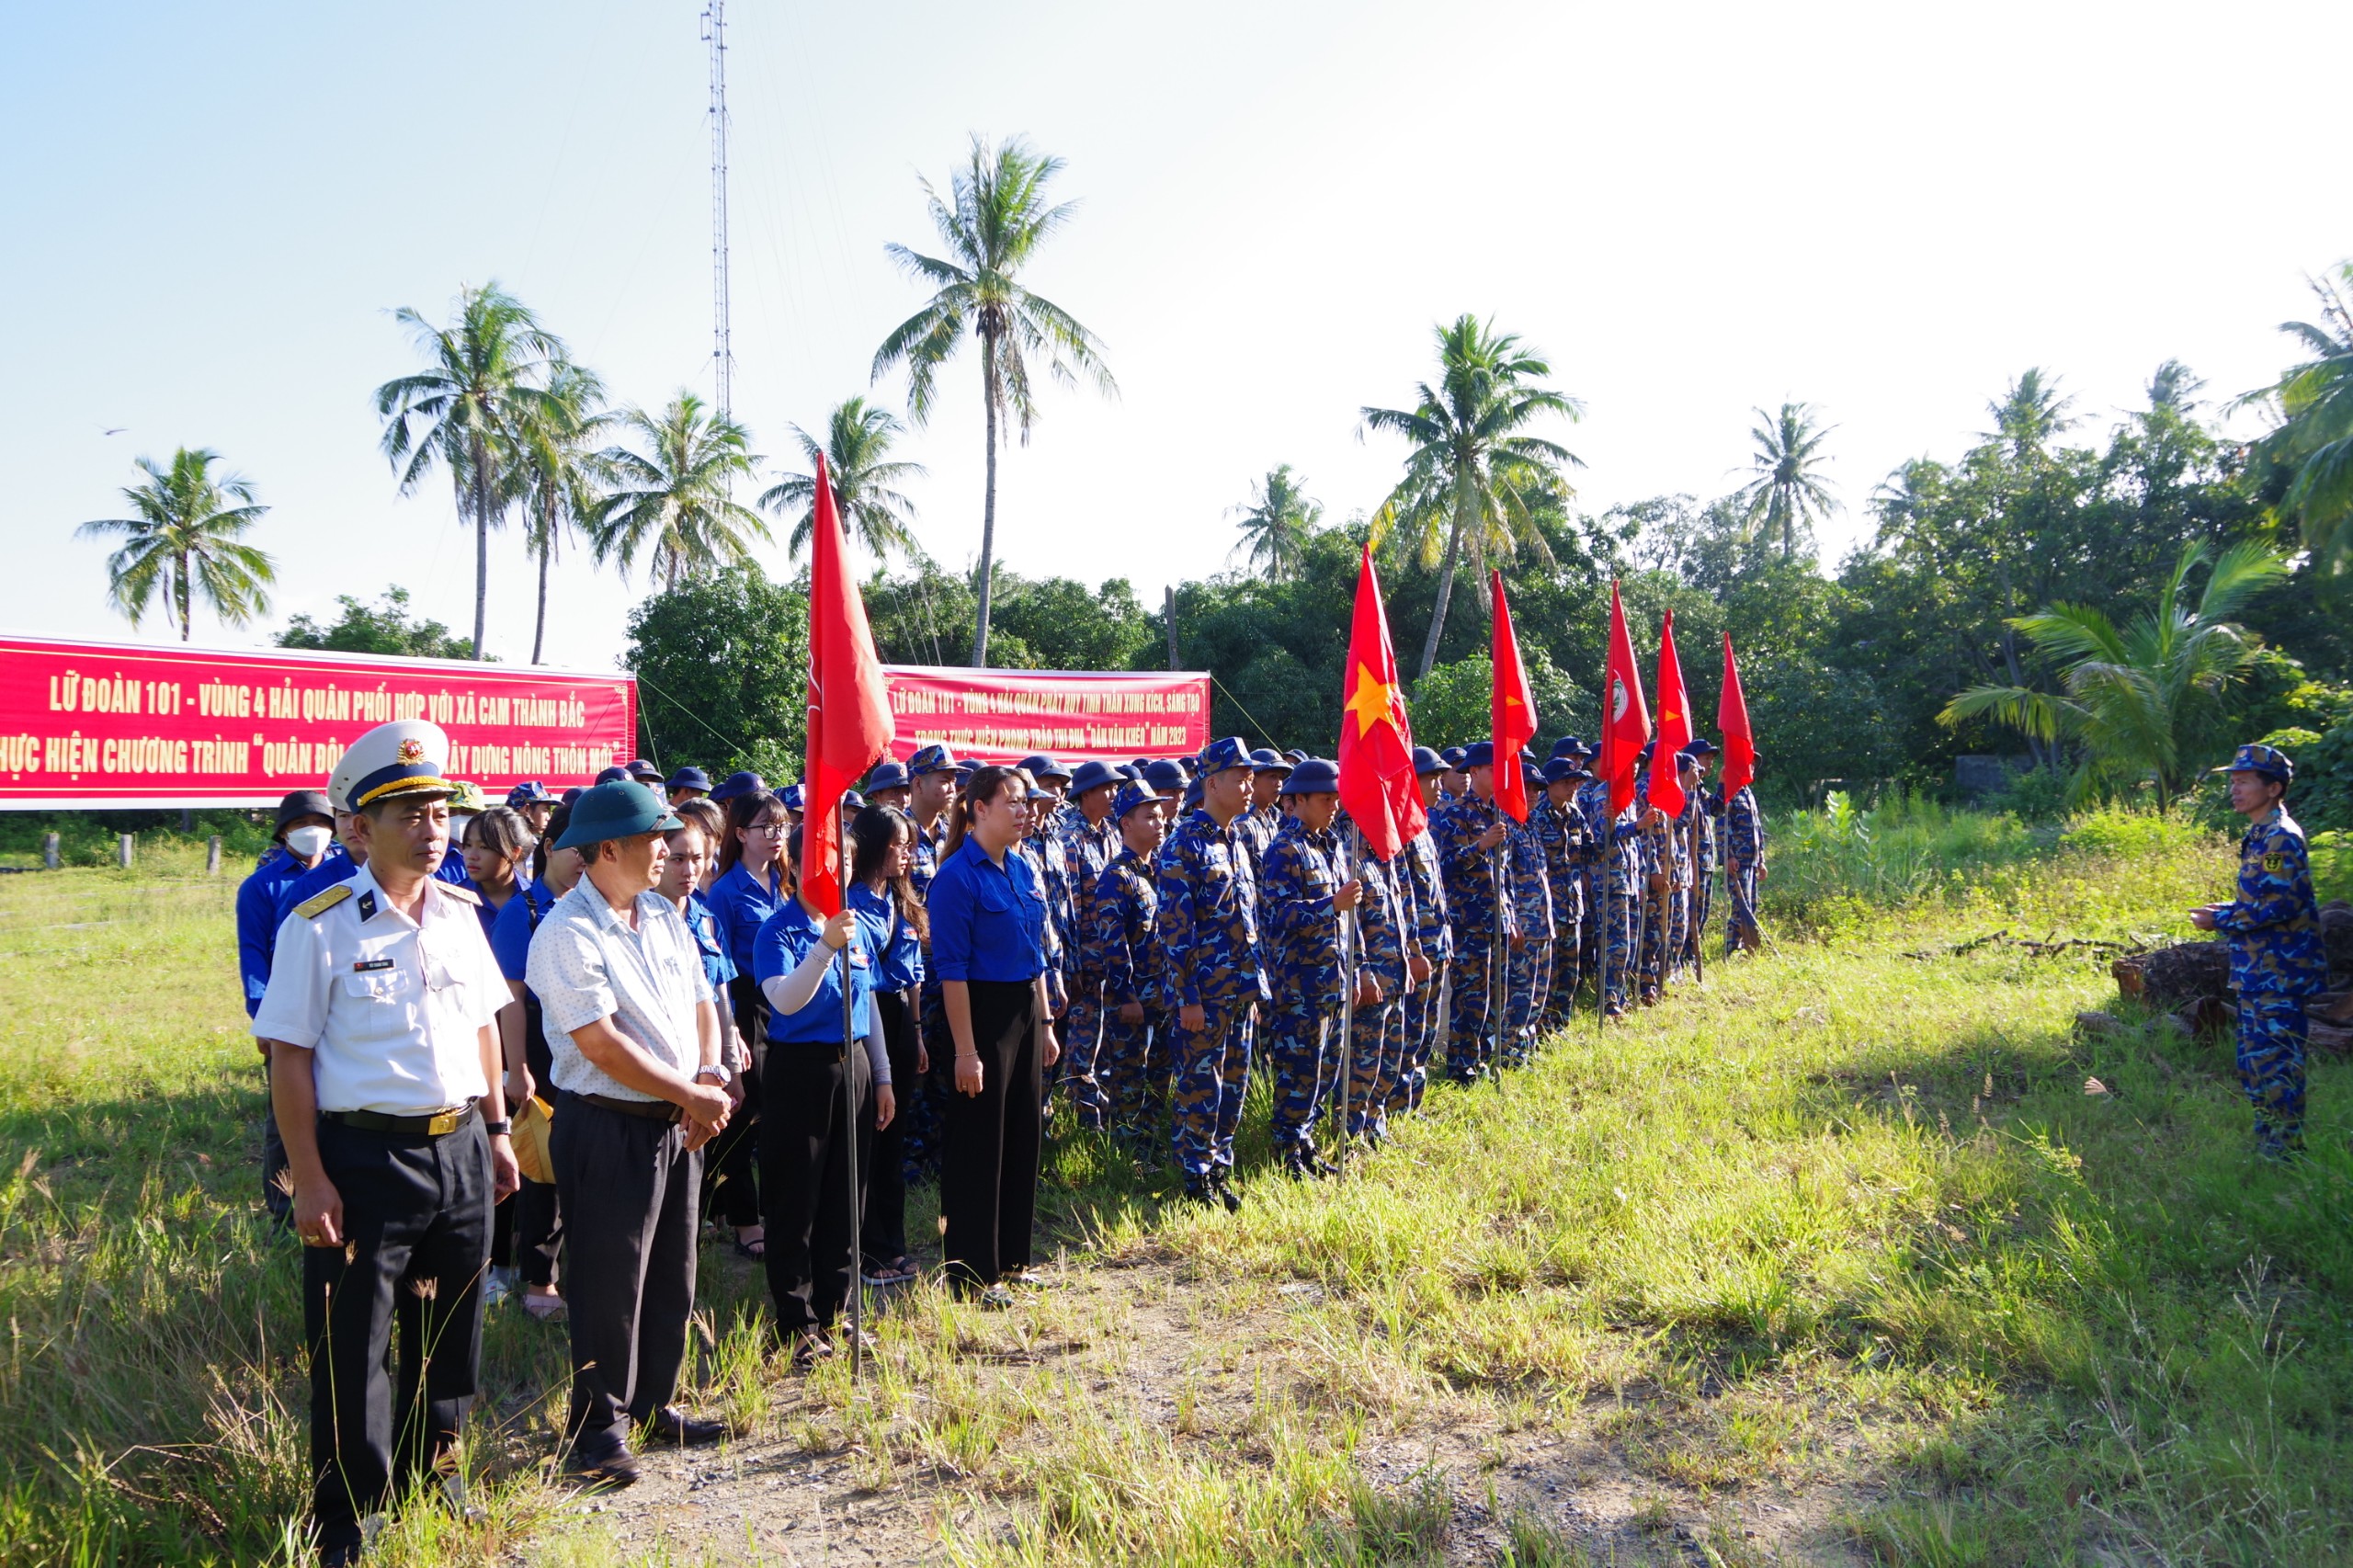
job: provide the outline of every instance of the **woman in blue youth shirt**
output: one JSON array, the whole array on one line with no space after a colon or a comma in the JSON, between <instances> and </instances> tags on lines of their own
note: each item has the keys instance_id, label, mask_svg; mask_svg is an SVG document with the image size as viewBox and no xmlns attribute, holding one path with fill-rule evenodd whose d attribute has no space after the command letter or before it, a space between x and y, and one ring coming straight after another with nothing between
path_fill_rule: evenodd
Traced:
<instances>
[{"instance_id":1,"label":"woman in blue youth shirt","mask_svg":"<svg viewBox=\"0 0 2353 1568\"><path fill-rule=\"evenodd\" d=\"M920 1040L918 991L923 978L922 943L927 935L926 915L914 890L911 876L915 835L913 820L891 806L870 805L852 822L853 862L847 901L859 918L880 963L872 994L881 1017L893 1082L913 1088L928 1070L928 1056ZM901 1284L916 1277L904 1237L904 1120L896 1119L873 1140L861 1244L863 1278L873 1285Z\"/></svg>"},{"instance_id":2,"label":"woman in blue youth shirt","mask_svg":"<svg viewBox=\"0 0 2353 1568\"><path fill-rule=\"evenodd\" d=\"M948 1102L940 1192L946 1223L943 1250L950 1285L995 1308L1011 1305L1004 1279L1042 1284L1029 1270L1041 1128L1041 1080L1059 1054L1045 994L1044 892L1029 859L1014 850L1030 825L1027 787L1015 768L984 767L975 769L953 811L946 853L930 889L931 961L941 981L944 1008L955 1052L955 1089Z\"/></svg>"},{"instance_id":3,"label":"woman in blue youth shirt","mask_svg":"<svg viewBox=\"0 0 2353 1568\"><path fill-rule=\"evenodd\" d=\"M721 939L737 973L727 991L737 1037L747 1042L762 1040L766 1007L753 977L755 939L768 916L792 897L784 858L784 839L789 824L781 801L765 788L740 795L729 802L726 835L717 846L718 871L706 896ZM756 1125L765 1100L758 1061L753 1060L742 1074L743 1108L713 1142L705 1155L706 1200L702 1210L734 1228L738 1254L756 1260L766 1256L759 1188Z\"/></svg>"},{"instance_id":4,"label":"woman in blue youth shirt","mask_svg":"<svg viewBox=\"0 0 2353 1568\"><path fill-rule=\"evenodd\" d=\"M754 972L768 1007L768 1051L763 1074L762 1192L768 1244L765 1260L780 1337L801 1367L835 1353L827 1334L857 1282L855 1251L861 1209L850 1187L852 1138L857 1141L859 1171L868 1170L872 1131L889 1126L896 1110L880 1011L870 1003L879 958L855 910L823 916L802 895L773 912L755 938ZM845 1029L844 949L848 957L849 1019Z\"/></svg>"}]
</instances>

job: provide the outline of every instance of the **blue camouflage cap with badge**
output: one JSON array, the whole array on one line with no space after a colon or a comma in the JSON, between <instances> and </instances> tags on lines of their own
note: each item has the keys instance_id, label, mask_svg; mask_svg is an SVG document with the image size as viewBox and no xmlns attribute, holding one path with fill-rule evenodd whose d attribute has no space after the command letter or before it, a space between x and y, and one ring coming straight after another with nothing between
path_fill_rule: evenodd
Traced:
<instances>
[{"instance_id":1,"label":"blue camouflage cap with badge","mask_svg":"<svg viewBox=\"0 0 2353 1568\"><path fill-rule=\"evenodd\" d=\"M1123 819L1131 812L1138 809L1149 806L1156 809L1162 797L1140 784L1131 781L1121 785L1114 798L1112 809L1115 819Z\"/></svg>"},{"instance_id":2,"label":"blue camouflage cap with badge","mask_svg":"<svg viewBox=\"0 0 2353 1568\"><path fill-rule=\"evenodd\" d=\"M527 780L514 786L507 793L506 803L510 806L518 807L529 804L552 803L557 798L541 781Z\"/></svg>"},{"instance_id":3,"label":"blue camouflage cap with badge","mask_svg":"<svg viewBox=\"0 0 2353 1568\"><path fill-rule=\"evenodd\" d=\"M1252 754L1240 737L1228 736L1212 742L1199 753L1199 773L1203 776L1238 768L1251 768L1253 765Z\"/></svg>"},{"instance_id":4,"label":"blue camouflage cap with badge","mask_svg":"<svg viewBox=\"0 0 2353 1568\"><path fill-rule=\"evenodd\" d=\"M2241 745L2229 764L2212 771L2223 773L2244 771L2252 772L2285 784L2293 784L2294 765L2287 754L2276 747L2256 742Z\"/></svg>"},{"instance_id":5,"label":"blue camouflage cap with badge","mask_svg":"<svg viewBox=\"0 0 2353 1568\"><path fill-rule=\"evenodd\" d=\"M800 812L804 810L805 790L801 783L795 783L778 792L779 801L788 812Z\"/></svg>"},{"instance_id":6,"label":"blue camouflage cap with badge","mask_svg":"<svg viewBox=\"0 0 2353 1568\"><path fill-rule=\"evenodd\" d=\"M958 768L958 760L945 744L933 743L920 747L912 754L905 766L910 778L940 772L952 772Z\"/></svg>"}]
</instances>

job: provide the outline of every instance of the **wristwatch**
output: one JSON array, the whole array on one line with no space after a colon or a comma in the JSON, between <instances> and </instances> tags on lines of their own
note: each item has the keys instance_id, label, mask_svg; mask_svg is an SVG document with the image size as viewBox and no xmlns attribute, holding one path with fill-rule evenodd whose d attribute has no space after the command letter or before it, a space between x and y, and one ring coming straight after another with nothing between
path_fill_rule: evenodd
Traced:
<instances>
[{"instance_id":1,"label":"wristwatch","mask_svg":"<svg viewBox=\"0 0 2353 1568\"><path fill-rule=\"evenodd\" d=\"M511 1121L504 1118L495 1119L484 1118L483 1123L486 1135L493 1136L511 1136Z\"/></svg>"},{"instance_id":2,"label":"wristwatch","mask_svg":"<svg viewBox=\"0 0 2353 1568\"><path fill-rule=\"evenodd\" d=\"M725 1087L732 1080L733 1074L728 1067L721 1063L710 1063L699 1066L696 1075L698 1081L709 1075L714 1078L716 1086Z\"/></svg>"}]
</instances>

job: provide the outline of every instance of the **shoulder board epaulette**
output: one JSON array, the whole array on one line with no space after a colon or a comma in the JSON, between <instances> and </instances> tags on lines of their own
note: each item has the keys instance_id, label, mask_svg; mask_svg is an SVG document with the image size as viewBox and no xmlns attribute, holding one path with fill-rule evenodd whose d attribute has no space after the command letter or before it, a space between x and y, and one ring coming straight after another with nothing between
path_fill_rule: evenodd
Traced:
<instances>
[{"instance_id":1,"label":"shoulder board epaulette","mask_svg":"<svg viewBox=\"0 0 2353 1568\"><path fill-rule=\"evenodd\" d=\"M438 885L441 892L472 904L479 905L482 902L479 893L472 890L452 882L439 881Z\"/></svg>"},{"instance_id":2,"label":"shoulder board epaulette","mask_svg":"<svg viewBox=\"0 0 2353 1568\"><path fill-rule=\"evenodd\" d=\"M342 882L322 891L296 906L294 913L304 920L315 918L351 896L353 891L349 882Z\"/></svg>"}]
</instances>

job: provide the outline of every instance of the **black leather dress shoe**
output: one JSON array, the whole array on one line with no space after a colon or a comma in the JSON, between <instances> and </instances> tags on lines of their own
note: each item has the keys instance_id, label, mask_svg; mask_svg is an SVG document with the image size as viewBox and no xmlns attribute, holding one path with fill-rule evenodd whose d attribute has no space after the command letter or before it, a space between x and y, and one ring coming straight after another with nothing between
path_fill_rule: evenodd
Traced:
<instances>
[{"instance_id":1,"label":"black leather dress shoe","mask_svg":"<svg viewBox=\"0 0 2353 1568\"><path fill-rule=\"evenodd\" d=\"M635 1483L642 1475L635 1457L623 1446L597 1457L574 1457L569 1468L571 1475L591 1491L608 1491L625 1488Z\"/></svg>"},{"instance_id":2,"label":"black leather dress shoe","mask_svg":"<svg viewBox=\"0 0 2353 1568\"><path fill-rule=\"evenodd\" d=\"M646 1429L655 1440L681 1446L707 1446L720 1441L730 1434L725 1422L691 1416L674 1404L658 1409L646 1424Z\"/></svg>"}]
</instances>

